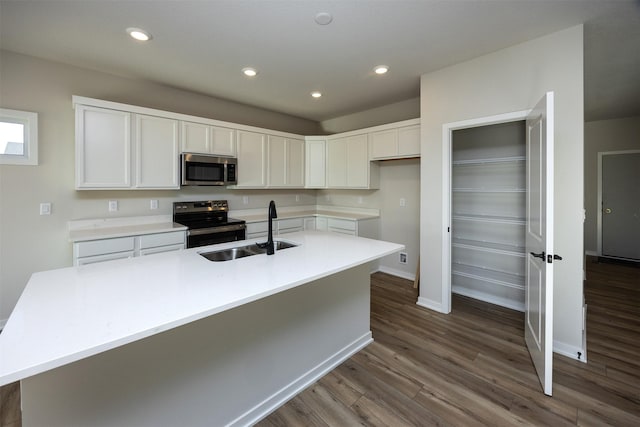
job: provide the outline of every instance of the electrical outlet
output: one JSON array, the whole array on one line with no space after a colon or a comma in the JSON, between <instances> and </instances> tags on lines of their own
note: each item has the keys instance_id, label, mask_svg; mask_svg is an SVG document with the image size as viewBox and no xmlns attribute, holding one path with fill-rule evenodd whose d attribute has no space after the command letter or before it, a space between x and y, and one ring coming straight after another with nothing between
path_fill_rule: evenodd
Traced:
<instances>
[{"instance_id":1,"label":"electrical outlet","mask_svg":"<svg viewBox=\"0 0 640 427\"><path fill-rule=\"evenodd\" d=\"M399 263L402 264L407 264L407 253L405 252L400 252L399 255Z\"/></svg>"},{"instance_id":2,"label":"electrical outlet","mask_svg":"<svg viewBox=\"0 0 640 427\"><path fill-rule=\"evenodd\" d=\"M155 210L158 209L158 201L157 199L154 199L150 200L150 208L151 210Z\"/></svg>"},{"instance_id":3,"label":"electrical outlet","mask_svg":"<svg viewBox=\"0 0 640 427\"><path fill-rule=\"evenodd\" d=\"M118 211L118 201L116 200L110 200L108 203L108 211L110 212L114 212Z\"/></svg>"},{"instance_id":4,"label":"electrical outlet","mask_svg":"<svg viewBox=\"0 0 640 427\"><path fill-rule=\"evenodd\" d=\"M249 202L249 196L243 196L242 198L244 206L245 204L246 206Z\"/></svg>"},{"instance_id":5,"label":"electrical outlet","mask_svg":"<svg viewBox=\"0 0 640 427\"><path fill-rule=\"evenodd\" d=\"M404 198L400 198L400 207L405 207L406 205L406 199Z\"/></svg>"},{"instance_id":6,"label":"electrical outlet","mask_svg":"<svg viewBox=\"0 0 640 427\"><path fill-rule=\"evenodd\" d=\"M40 215L50 215L51 213L51 203L47 202L40 204Z\"/></svg>"}]
</instances>

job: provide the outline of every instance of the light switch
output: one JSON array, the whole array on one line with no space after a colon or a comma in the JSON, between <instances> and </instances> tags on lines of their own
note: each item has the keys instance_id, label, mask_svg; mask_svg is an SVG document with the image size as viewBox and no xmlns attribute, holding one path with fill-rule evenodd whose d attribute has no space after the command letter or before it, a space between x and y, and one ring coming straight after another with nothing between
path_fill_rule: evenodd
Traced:
<instances>
[{"instance_id":1,"label":"light switch","mask_svg":"<svg viewBox=\"0 0 640 427\"><path fill-rule=\"evenodd\" d=\"M47 202L40 204L40 215L50 215L51 213L51 203Z\"/></svg>"}]
</instances>

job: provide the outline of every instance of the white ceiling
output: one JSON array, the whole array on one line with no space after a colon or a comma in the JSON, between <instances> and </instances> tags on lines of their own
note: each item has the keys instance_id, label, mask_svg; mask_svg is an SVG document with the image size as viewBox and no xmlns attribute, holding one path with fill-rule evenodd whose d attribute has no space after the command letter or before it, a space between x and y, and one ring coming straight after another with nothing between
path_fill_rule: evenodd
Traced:
<instances>
[{"instance_id":1,"label":"white ceiling","mask_svg":"<svg viewBox=\"0 0 640 427\"><path fill-rule=\"evenodd\" d=\"M585 22L585 118L589 120L640 115L640 2L632 0L420 0L343 0L339 1L293 0L137 0L0 0L0 45L3 49L130 77L143 79L317 121L364 110L419 96L419 75ZM129 27L139 27L151 32L153 40L145 44L133 41L124 31ZM319 11L333 14L333 22L325 26L316 25L313 18ZM248 80L239 71L248 65L259 69L258 77ZM390 65L390 72L383 76L375 76L371 69L378 64ZM317 100L310 97L311 90L321 90L325 96Z\"/></svg>"}]
</instances>

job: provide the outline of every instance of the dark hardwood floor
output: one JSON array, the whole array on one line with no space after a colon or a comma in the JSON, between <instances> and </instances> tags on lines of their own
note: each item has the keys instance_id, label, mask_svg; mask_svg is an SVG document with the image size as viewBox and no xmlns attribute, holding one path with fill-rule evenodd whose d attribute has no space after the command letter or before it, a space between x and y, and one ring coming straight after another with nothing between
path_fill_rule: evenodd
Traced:
<instances>
[{"instance_id":1,"label":"dark hardwood floor","mask_svg":"<svg viewBox=\"0 0 640 427\"><path fill-rule=\"evenodd\" d=\"M460 296L454 296L452 314L442 315L415 306L417 295L410 282L380 273L372 275L372 304L371 325L375 342L354 356L261 422L258 426L408 426L444 425L457 426L489 425L496 426L525 425L640 426L640 268L600 263L592 257L587 263L588 280L585 284L585 297L588 305L587 330L587 364L554 354L554 381L553 398L543 394L524 343L523 314Z\"/></svg>"},{"instance_id":2,"label":"dark hardwood floor","mask_svg":"<svg viewBox=\"0 0 640 427\"><path fill-rule=\"evenodd\" d=\"M587 365L555 354L553 397L544 396L524 343L522 313L454 295L452 314L443 315L415 306L417 294L411 282L381 273L372 275L372 302L371 325L375 342L348 360L258 424L263 427L276 426L419 426L438 425L463 426L486 425L498 426L523 425L559 426L568 425L597 426L640 426L640 268L603 263L591 258L587 262L588 280L585 284L585 297L588 305L587 328ZM13 427L20 426L18 386L14 384L0 389L0 425Z\"/></svg>"}]
</instances>

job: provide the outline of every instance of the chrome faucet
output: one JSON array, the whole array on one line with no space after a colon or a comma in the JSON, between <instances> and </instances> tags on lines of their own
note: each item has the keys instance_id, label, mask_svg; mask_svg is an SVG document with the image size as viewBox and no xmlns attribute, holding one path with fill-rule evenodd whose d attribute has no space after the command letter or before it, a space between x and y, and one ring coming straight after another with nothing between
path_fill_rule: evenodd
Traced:
<instances>
[{"instance_id":1,"label":"chrome faucet","mask_svg":"<svg viewBox=\"0 0 640 427\"><path fill-rule=\"evenodd\" d=\"M263 243L258 243L258 247L265 248L266 246L267 251L267 255L273 255L275 251L274 247L273 234L273 219L277 217L277 213L275 203L272 199L269 204L268 213L268 238L267 242Z\"/></svg>"}]
</instances>

